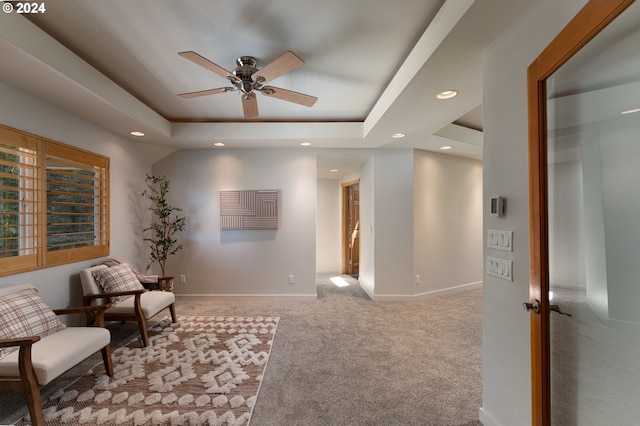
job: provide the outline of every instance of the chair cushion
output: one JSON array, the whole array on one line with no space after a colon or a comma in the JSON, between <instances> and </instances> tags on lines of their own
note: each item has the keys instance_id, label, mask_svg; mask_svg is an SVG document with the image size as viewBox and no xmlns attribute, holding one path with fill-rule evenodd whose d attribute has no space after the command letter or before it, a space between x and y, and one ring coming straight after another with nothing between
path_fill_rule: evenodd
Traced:
<instances>
[{"instance_id":1,"label":"chair cushion","mask_svg":"<svg viewBox=\"0 0 640 426\"><path fill-rule=\"evenodd\" d=\"M121 264L108 268L96 269L92 271L92 275L97 284L99 285L103 293L137 290L145 290L128 264ZM119 303L128 298L133 296L116 296L110 298L111 303L115 304Z\"/></svg>"},{"instance_id":2,"label":"chair cushion","mask_svg":"<svg viewBox=\"0 0 640 426\"><path fill-rule=\"evenodd\" d=\"M0 338L9 338L33 336L45 337L64 329L65 325L61 322L55 314L44 302L38 295L36 289L32 287L12 293L0 296ZM19 347L0 348L0 359L17 350Z\"/></svg>"},{"instance_id":3,"label":"chair cushion","mask_svg":"<svg viewBox=\"0 0 640 426\"><path fill-rule=\"evenodd\" d=\"M43 338L32 346L32 361L37 379L40 385L44 386L62 374L110 343L111 338L109 330L98 327L68 327L56 333ZM0 360L0 376L19 377L18 358L19 353L15 351Z\"/></svg>"},{"instance_id":4,"label":"chair cushion","mask_svg":"<svg viewBox=\"0 0 640 426\"><path fill-rule=\"evenodd\" d=\"M148 291L141 294L141 305L144 317L148 319L152 317L175 302L175 296L172 292L158 291ZM131 315L134 311L134 303L135 299L131 297L117 304L113 304L112 307L105 311L105 315Z\"/></svg>"}]
</instances>

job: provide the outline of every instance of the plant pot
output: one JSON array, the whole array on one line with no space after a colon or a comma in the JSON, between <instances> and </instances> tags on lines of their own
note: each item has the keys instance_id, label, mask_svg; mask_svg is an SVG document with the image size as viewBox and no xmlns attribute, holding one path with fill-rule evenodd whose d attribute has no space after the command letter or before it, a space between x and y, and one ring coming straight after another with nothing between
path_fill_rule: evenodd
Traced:
<instances>
[{"instance_id":1,"label":"plant pot","mask_svg":"<svg viewBox=\"0 0 640 426\"><path fill-rule=\"evenodd\" d=\"M174 277L172 276L168 276L164 277L159 277L158 281L159 289L163 291L171 291L172 293L174 286Z\"/></svg>"}]
</instances>

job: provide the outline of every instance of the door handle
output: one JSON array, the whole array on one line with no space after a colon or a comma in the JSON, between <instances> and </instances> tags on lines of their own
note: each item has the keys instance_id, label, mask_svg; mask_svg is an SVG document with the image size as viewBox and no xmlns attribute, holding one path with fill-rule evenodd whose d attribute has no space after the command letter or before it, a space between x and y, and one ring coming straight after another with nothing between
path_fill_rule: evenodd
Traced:
<instances>
[{"instance_id":1,"label":"door handle","mask_svg":"<svg viewBox=\"0 0 640 426\"><path fill-rule=\"evenodd\" d=\"M541 309L540 308L540 302L536 299L532 299L531 302L526 302L522 303L523 308L527 311L539 314ZM565 316L572 317L572 315L568 313L561 311L559 305L549 305L550 311L553 311Z\"/></svg>"},{"instance_id":2,"label":"door handle","mask_svg":"<svg viewBox=\"0 0 640 426\"><path fill-rule=\"evenodd\" d=\"M565 316L572 317L572 315L568 313L564 312L562 312L559 306L559 305L549 305L550 311L553 311Z\"/></svg>"},{"instance_id":3,"label":"door handle","mask_svg":"<svg viewBox=\"0 0 640 426\"><path fill-rule=\"evenodd\" d=\"M526 302L522 303L523 308L528 312L532 312L538 314L540 313L540 304L538 300L533 298L530 302Z\"/></svg>"}]
</instances>

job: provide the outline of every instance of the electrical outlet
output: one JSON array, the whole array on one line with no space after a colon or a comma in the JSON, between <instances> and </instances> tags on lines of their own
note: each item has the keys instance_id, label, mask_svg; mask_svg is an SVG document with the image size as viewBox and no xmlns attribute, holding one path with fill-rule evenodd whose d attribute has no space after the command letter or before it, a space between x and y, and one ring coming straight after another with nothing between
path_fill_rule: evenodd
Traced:
<instances>
[{"instance_id":1,"label":"electrical outlet","mask_svg":"<svg viewBox=\"0 0 640 426\"><path fill-rule=\"evenodd\" d=\"M417 274L415 280L415 285L418 286L419 286L421 282L421 278L419 274Z\"/></svg>"},{"instance_id":2,"label":"electrical outlet","mask_svg":"<svg viewBox=\"0 0 640 426\"><path fill-rule=\"evenodd\" d=\"M180 278L180 283L185 284L186 282L186 275L182 274L181 276L180 274L179 280Z\"/></svg>"},{"instance_id":3,"label":"electrical outlet","mask_svg":"<svg viewBox=\"0 0 640 426\"><path fill-rule=\"evenodd\" d=\"M294 275L289 275L288 277L288 281L289 285L293 285L294 283Z\"/></svg>"}]
</instances>

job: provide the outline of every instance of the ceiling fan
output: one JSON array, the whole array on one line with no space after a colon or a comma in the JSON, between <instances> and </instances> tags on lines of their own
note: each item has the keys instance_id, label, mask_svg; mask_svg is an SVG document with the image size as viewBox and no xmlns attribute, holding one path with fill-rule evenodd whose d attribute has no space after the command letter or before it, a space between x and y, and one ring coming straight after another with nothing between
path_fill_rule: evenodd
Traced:
<instances>
[{"instance_id":1,"label":"ceiling fan","mask_svg":"<svg viewBox=\"0 0 640 426\"><path fill-rule=\"evenodd\" d=\"M245 119L259 116L256 93L260 92L264 95L310 107L317 101L316 97L272 86L265 86L266 83L303 65L304 61L292 52L288 51L269 64L260 69L256 68L257 62L255 58L250 56L241 56L236 61L237 67L231 72L192 51L187 51L178 53L182 57L195 63L219 75L228 79L233 86L217 88L179 94L181 98L190 98L234 91L240 91Z\"/></svg>"}]
</instances>

